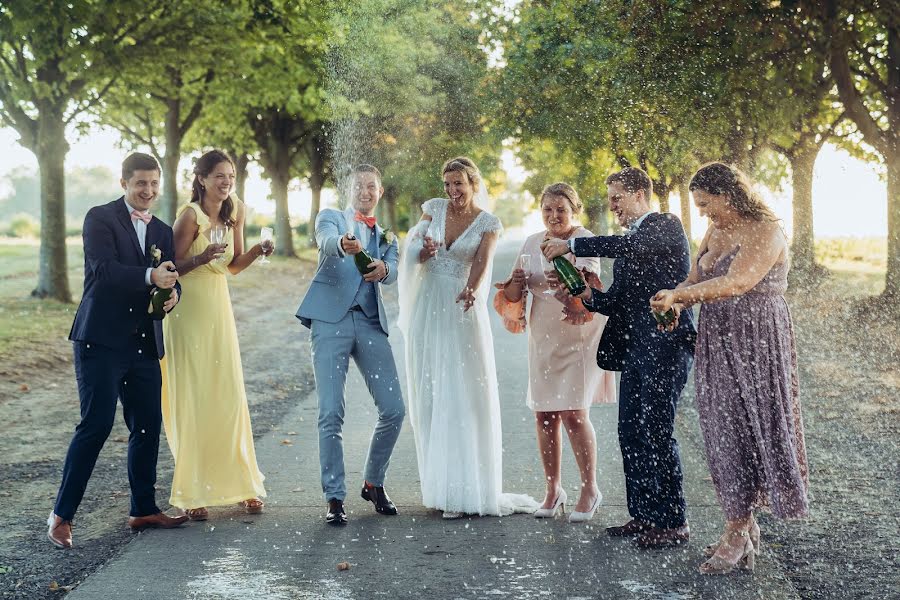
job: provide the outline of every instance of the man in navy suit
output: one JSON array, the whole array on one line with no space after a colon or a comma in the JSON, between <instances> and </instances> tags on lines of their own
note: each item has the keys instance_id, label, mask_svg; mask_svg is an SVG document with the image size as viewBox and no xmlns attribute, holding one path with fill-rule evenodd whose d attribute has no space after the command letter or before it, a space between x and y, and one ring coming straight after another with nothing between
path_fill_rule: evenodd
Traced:
<instances>
[{"instance_id":1,"label":"man in navy suit","mask_svg":"<svg viewBox=\"0 0 900 600\"><path fill-rule=\"evenodd\" d=\"M620 235L546 241L542 247L548 260L572 252L575 256L614 257L613 282L607 292L601 292L596 281L580 296L586 308L609 316L598 348L597 357L599 368L621 371L618 431L625 473L628 508L632 519L624 526L607 528L608 535L635 537L640 547L659 547L686 543L689 537L682 486L682 473L677 442L674 436L674 421L677 404L692 364L695 329L690 311L682 312L673 332L660 331L649 307L649 300L662 283L669 290L686 278L690 268L690 248L680 222L673 214L652 212L650 205L652 182L642 169L627 168L607 178L609 209L628 232Z\"/></svg>"},{"instance_id":2,"label":"man in navy suit","mask_svg":"<svg viewBox=\"0 0 900 600\"><path fill-rule=\"evenodd\" d=\"M173 261L175 256L172 229L147 211L158 196L161 170L155 157L135 152L123 161L121 184L125 192L118 200L90 209L85 218L83 228L85 264L84 291L69 337L73 344L75 370L80 398L81 418L67 452L61 484L53 511L48 519L48 539L59 548L72 547L71 522L81 501L98 456L113 426L117 401L121 399L125 421L130 431L128 450L128 471L131 494L129 525L134 529L175 527L187 521L187 516L171 518L160 511L155 502L156 471L161 421L161 377L159 361L164 352L161 321L151 319L148 309L153 288L174 290L163 308L168 312L177 304L180 289Z\"/></svg>"}]
</instances>

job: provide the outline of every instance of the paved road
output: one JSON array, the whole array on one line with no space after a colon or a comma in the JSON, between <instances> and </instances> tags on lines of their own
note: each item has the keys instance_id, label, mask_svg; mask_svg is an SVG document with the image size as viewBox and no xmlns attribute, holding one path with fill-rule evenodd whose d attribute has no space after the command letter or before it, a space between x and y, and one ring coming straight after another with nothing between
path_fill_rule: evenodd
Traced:
<instances>
[{"instance_id":1,"label":"paved road","mask_svg":"<svg viewBox=\"0 0 900 600\"><path fill-rule=\"evenodd\" d=\"M679 419L693 543L679 550L639 551L627 541L605 537L603 528L627 520L620 456L615 438L615 406L595 408L591 413L599 438L600 485L605 501L591 524L575 526L563 520L536 520L526 515L444 521L437 512L421 508L412 432L406 423L389 470L388 489L402 513L393 518L376 515L370 505L353 494L348 497L351 523L341 530L323 524L324 504L318 484L315 396L301 398L278 428L257 441L257 454L269 494L265 515L247 516L232 508L215 509L208 523L192 523L179 530L146 532L136 536L123 552L67 596L73 600L145 599L297 599L428 598L434 600L464 598L641 598L675 600L710 598L794 598L798 597L770 553L757 562L757 573L711 578L697 574L703 545L714 538L721 519L702 454L696 443L696 423ZM524 405L527 371L525 337L509 335L495 318L493 324L502 404L505 490L542 495L542 474L537 454L532 414ZM351 369L345 437L349 489L360 487L362 464L375 414L361 378ZM508 272L519 244L510 241L502 244L495 265L495 279ZM307 333L297 324L296 347L283 349L282 361L306 359ZM563 468L566 487L577 497L578 475L570 451L566 448ZM295 298L273 299L273 310L294 310ZM402 371L402 345L398 332L392 332L395 354ZM337 563L350 562L351 569L338 572ZM265 389L250 388L248 394L265 394Z\"/></svg>"}]
</instances>

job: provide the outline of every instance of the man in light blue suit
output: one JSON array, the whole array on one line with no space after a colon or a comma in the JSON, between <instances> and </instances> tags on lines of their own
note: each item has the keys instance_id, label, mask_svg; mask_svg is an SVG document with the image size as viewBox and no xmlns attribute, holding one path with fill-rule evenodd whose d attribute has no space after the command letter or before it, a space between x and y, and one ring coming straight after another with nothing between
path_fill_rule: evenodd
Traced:
<instances>
[{"instance_id":1,"label":"man in light blue suit","mask_svg":"<svg viewBox=\"0 0 900 600\"><path fill-rule=\"evenodd\" d=\"M396 516L397 510L384 490L384 480L391 454L400 432L405 412L396 366L388 339L388 326L379 285L396 283L397 278L398 244L392 233L387 234L375 223L374 210L384 191L379 170L372 165L359 165L352 172L351 208L343 212L331 209L320 211L314 229L319 250L317 271L296 314L297 318L311 330L312 357L319 405L318 423L321 482L328 509L325 520L328 524L346 525L347 517L343 504L346 494L342 433L345 410L344 390L350 356L354 359L374 400L378 413L378 419L371 441L365 468L362 498L374 503L377 513ZM363 276L357 268L354 257L364 249L372 258L371 271Z\"/></svg>"}]
</instances>

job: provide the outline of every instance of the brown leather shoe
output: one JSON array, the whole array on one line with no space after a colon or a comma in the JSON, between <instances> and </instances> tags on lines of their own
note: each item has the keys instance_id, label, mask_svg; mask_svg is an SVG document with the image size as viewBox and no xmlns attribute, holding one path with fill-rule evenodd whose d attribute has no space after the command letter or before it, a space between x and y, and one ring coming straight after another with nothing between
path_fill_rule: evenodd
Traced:
<instances>
[{"instance_id":1,"label":"brown leather shoe","mask_svg":"<svg viewBox=\"0 0 900 600\"><path fill-rule=\"evenodd\" d=\"M608 535L616 537L630 537L638 535L653 528L650 524L636 519L632 519L623 526L609 527L606 530Z\"/></svg>"},{"instance_id":2,"label":"brown leather shoe","mask_svg":"<svg viewBox=\"0 0 900 600\"><path fill-rule=\"evenodd\" d=\"M73 544L72 535L72 526L71 521L65 520L51 512L48 518L47 523L49 528L47 534L48 538L57 548L64 549L72 548Z\"/></svg>"},{"instance_id":3,"label":"brown leather shoe","mask_svg":"<svg viewBox=\"0 0 900 600\"><path fill-rule=\"evenodd\" d=\"M129 517L128 524L133 530L141 530L149 528L157 528L168 529L178 527L185 523L189 519L187 515L183 515L176 517L171 517L161 512L152 515L137 517Z\"/></svg>"},{"instance_id":4,"label":"brown leather shoe","mask_svg":"<svg viewBox=\"0 0 900 600\"><path fill-rule=\"evenodd\" d=\"M637 537L635 541L638 546L646 549L672 547L687 543L690 537L689 526L687 524L676 528L658 528L654 527L648 530Z\"/></svg>"}]
</instances>

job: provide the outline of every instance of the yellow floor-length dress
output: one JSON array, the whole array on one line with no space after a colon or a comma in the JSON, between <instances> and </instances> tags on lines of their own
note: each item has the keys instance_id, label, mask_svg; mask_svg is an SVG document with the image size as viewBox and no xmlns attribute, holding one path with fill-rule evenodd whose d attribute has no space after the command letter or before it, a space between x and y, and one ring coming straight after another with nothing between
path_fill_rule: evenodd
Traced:
<instances>
[{"instance_id":1,"label":"yellow floor-length dress","mask_svg":"<svg viewBox=\"0 0 900 600\"><path fill-rule=\"evenodd\" d=\"M212 261L193 270L179 278L182 288L181 300L164 320L165 357L162 361L162 413L167 440L175 461L170 503L184 509L231 504L265 495L264 478L257 465L237 334L227 280L227 264L233 257L233 230L229 228L226 240L228 247L222 262ZM194 210L199 227L199 234L190 247L189 255L201 254L209 243L210 221L197 203L190 203L179 208L178 217L186 210Z\"/></svg>"}]
</instances>

